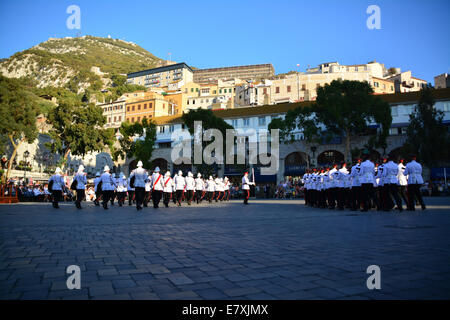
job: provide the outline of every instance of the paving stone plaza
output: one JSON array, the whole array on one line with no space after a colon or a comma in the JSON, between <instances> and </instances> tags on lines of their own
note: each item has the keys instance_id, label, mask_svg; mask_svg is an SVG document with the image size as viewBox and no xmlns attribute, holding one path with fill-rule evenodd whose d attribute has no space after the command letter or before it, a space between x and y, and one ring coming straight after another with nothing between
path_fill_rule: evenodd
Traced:
<instances>
[{"instance_id":1,"label":"paving stone plaza","mask_svg":"<svg viewBox=\"0 0 450 320\"><path fill-rule=\"evenodd\" d=\"M302 200L253 200L248 207L237 201L208 205L175 207L154 209L150 207L138 212L135 207L111 207L107 211L84 202L84 210L77 210L73 204L62 204L59 210L53 209L49 203L27 203L12 205L0 205L0 299L263 299L450 299L450 198L425 198L428 210L402 213L334 211L304 207ZM366 268L371 265L378 265L381 271L381 289L369 290L366 285L367 277ZM78 265L81 270L81 289L68 290L66 268L70 265Z\"/></svg>"}]
</instances>

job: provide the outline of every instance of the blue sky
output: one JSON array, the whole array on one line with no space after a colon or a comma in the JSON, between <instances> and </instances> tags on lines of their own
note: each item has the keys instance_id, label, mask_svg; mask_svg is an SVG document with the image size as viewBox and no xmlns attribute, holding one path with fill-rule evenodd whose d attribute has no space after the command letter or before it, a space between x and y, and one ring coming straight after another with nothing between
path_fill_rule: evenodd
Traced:
<instances>
[{"instance_id":1,"label":"blue sky","mask_svg":"<svg viewBox=\"0 0 450 320\"><path fill-rule=\"evenodd\" d=\"M433 76L450 71L450 51L448 15L450 11L450 1L446 0L369 0L347 0L343 1L313 0L233 1L173 0L165 1L69 0L0 0L0 57L5 58L53 37L76 36L78 31L67 29L66 21L69 16L66 12L68 6L74 4L81 8L81 34L125 39L136 43L159 57L167 59L170 51L173 60L201 68L264 63L273 63L276 73L285 72L296 69L298 63L302 71L323 62L338 61L342 64L365 63L375 59L389 67L394 66L413 71L413 75L433 83ZM367 15L366 10L373 3L381 8L381 30L369 30L366 26Z\"/></svg>"}]
</instances>

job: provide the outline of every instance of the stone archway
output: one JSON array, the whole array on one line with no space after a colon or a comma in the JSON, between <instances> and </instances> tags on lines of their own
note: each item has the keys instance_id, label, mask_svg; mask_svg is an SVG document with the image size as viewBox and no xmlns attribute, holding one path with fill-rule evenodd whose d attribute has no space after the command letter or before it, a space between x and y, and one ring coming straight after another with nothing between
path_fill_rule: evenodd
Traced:
<instances>
[{"instance_id":1,"label":"stone archway","mask_svg":"<svg viewBox=\"0 0 450 320\"><path fill-rule=\"evenodd\" d=\"M292 152L285 157L284 164L284 176L299 176L303 175L306 169L308 163L307 158L309 156L302 152Z\"/></svg>"},{"instance_id":2,"label":"stone archway","mask_svg":"<svg viewBox=\"0 0 450 320\"><path fill-rule=\"evenodd\" d=\"M331 166L334 164L338 164L344 161L344 155L340 152L336 150L327 150L321 153L320 153L318 157L317 158L317 162L318 166Z\"/></svg>"},{"instance_id":3,"label":"stone archway","mask_svg":"<svg viewBox=\"0 0 450 320\"><path fill-rule=\"evenodd\" d=\"M161 172L165 172L164 173L168 170L169 165L167 160L162 158L158 158L153 160L152 160L151 164L151 168L152 170L156 167L158 166L160 168Z\"/></svg>"}]
</instances>

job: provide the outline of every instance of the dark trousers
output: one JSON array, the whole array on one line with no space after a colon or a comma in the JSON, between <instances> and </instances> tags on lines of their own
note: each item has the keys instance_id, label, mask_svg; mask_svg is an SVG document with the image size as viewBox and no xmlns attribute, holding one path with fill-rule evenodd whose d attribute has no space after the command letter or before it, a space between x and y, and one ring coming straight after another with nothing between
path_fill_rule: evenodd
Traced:
<instances>
[{"instance_id":1,"label":"dark trousers","mask_svg":"<svg viewBox=\"0 0 450 320\"><path fill-rule=\"evenodd\" d=\"M337 205L340 210L343 210L345 206L346 192L345 188L337 188L336 192L337 196Z\"/></svg>"},{"instance_id":2,"label":"dark trousers","mask_svg":"<svg viewBox=\"0 0 450 320\"><path fill-rule=\"evenodd\" d=\"M356 211L354 210L360 209L361 203L361 187L359 186L353 186L350 190L350 204L351 210Z\"/></svg>"},{"instance_id":3,"label":"dark trousers","mask_svg":"<svg viewBox=\"0 0 450 320\"><path fill-rule=\"evenodd\" d=\"M243 190L245 198L244 199L244 204L248 204L249 194L250 196L250 190Z\"/></svg>"},{"instance_id":4,"label":"dark trousers","mask_svg":"<svg viewBox=\"0 0 450 320\"><path fill-rule=\"evenodd\" d=\"M163 195L163 202L166 208L167 207L168 207L170 200L172 196L172 193L170 192L164 192Z\"/></svg>"},{"instance_id":5,"label":"dark trousers","mask_svg":"<svg viewBox=\"0 0 450 320\"><path fill-rule=\"evenodd\" d=\"M116 194L115 191L112 191L110 198L111 205L114 205L114 199L116 198Z\"/></svg>"},{"instance_id":6,"label":"dark trousers","mask_svg":"<svg viewBox=\"0 0 450 320\"><path fill-rule=\"evenodd\" d=\"M208 191L207 194L207 201L211 203L214 193L215 192L212 192Z\"/></svg>"},{"instance_id":7,"label":"dark trousers","mask_svg":"<svg viewBox=\"0 0 450 320\"><path fill-rule=\"evenodd\" d=\"M184 190L176 190L176 200L179 206L181 206L182 197L183 197Z\"/></svg>"},{"instance_id":8,"label":"dark trousers","mask_svg":"<svg viewBox=\"0 0 450 320\"><path fill-rule=\"evenodd\" d=\"M62 197L62 191L60 190L56 190L52 191L52 197L53 199L52 203L54 208L59 208L58 201L61 201Z\"/></svg>"},{"instance_id":9,"label":"dark trousers","mask_svg":"<svg viewBox=\"0 0 450 320\"><path fill-rule=\"evenodd\" d=\"M75 200L76 207L81 209L81 203L84 199L85 195L85 190L83 189L77 189L76 192L76 202Z\"/></svg>"},{"instance_id":10,"label":"dark trousers","mask_svg":"<svg viewBox=\"0 0 450 320\"><path fill-rule=\"evenodd\" d=\"M399 186L399 193L404 202L407 207L409 202L409 200L408 202L407 193L407 186Z\"/></svg>"},{"instance_id":11,"label":"dark trousers","mask_svg":"<svg viewBox=\"0 0 450 320\"><path fill-rule=\"evenodd\" d=\"M143 198L143 203L144 207L147 207L149 201L150 201L152 194L152 192L150 191L145 191L144 200Z\"/></svg>"},{"instance_id":12,"label":"dark trousers","mask_svg":"<svg viewBox=\"0 0 450 320\"><path fill-rule=\"evenodd\" d=\"M202 190L196 190L196 200L197 204L201 202L202 200Z\"/></svg>"},{"instance_id":13,"label":"dark trousers","mask_svg":"<svg viewBox=\"0 0 450 320\"><path fill-rule=\"evenodd\" d=\"M114 191L110 190L103 190L102 192L103 202L103 206L106 210L108 202L114 194Z\"/></svg>"},{"instance_id":14,"label":"dark trousers","mask_svg":"<svg viewBox=\"0 0 450 320\"><path fill-rule=\"evenodd\" d=\"M159 203L162 197L163 191L161 190L153 190L152 193L153 204L154 208L158 208L159 207Z\"/></svg>"},{"instance_id":15,"label":"dark trousers","mask_svg":"<svg viewBox=\"0 0 450 320\"><path fill-rule=\"evenodd\" d=\"M308 205L309 203L309 190L306 188L304 188L304 193L305 205Z\"/></svg>"},{"instance_id":16,"label":"dark trousers","mask_svg":"<svg viewBox=\"0 0 450 320\"><path fill-rule=\"evenodd\" d=\"M230 190L227 190L225 191L224 200L228 201L230 196Z\"/></svg>"},{"instance_id":17,"label":"dark trousers","mask_svg":"<svg viewBox=\"0 0 450 320\"><path fill-rule=\"evenodd\" d=\"M129 205L132 205L133 200L134 202L135 191L131 190L126 191L128 192L128 201Z\"/></svg>"},{"instance_id":18,"label":"dark trousers","mask_svg":"<svg viewBox=\"0 0 450 320\"><path fill-rule=\"evenodd\" d=\"M329 207L333 209L336 207L336 203L338 191L338 188L330 188L329 191Z\"/></svg>"},{"instance_id":19,"label":"dark trousers","mask_svg":"<svg viewBox=\"0 0 450 320\"><path fill-rule=\"evenodd\" d=\"M409 202L408 206L408 210L415 210L415 203L416 199L417 199L423 209L425 209L425 204L420 193L420 185L418 184L409 184L407 189L408 193L408 198Z\"/></svg>"},{"instance_id":20,"label":"dark trousers","mask_svg":"<svg viewBox=\"0 0 450 320\"><path fill-rule=\"evenodd\" d=\"M194 191L192 190L187 190L186 193L186 199L189 205L190 205L192 200L193 200L194 195Z\"/></svg>"},{"instance_id":21,"label":"dark trousers","mask_svg":"<svg viewBox=\"0 0 450 320\"><path fill-rule=\"evenodd\" d=\"M126 192L118 192L116 193L117 197L119 206L122 206L124 204L126 195Z\"/></svg>"},{"instance_id":22,"label":"dark trousers","mask_svg":"<svg viewBox=\"0 0 450 320\"><path fill-rule=\"evenodd\" d=\"M370 208L371 207L370 200L373 196L374 188L372 183L363 183L361 187L361 195L363 207L363 211L368 211Z\"/></svg>"},{"instance_id":23,"label":"dark trousers","mask_svg":"<svg viewBox=\"0 0 450 320\"><path fill-rule=\"evenodd\" d=\"M102 195L101 191L96 191L95 193L96 197L95 202L94 200L95 205L99 206L99 202L102 196Z\"/></svg>"},{"instance_id":24,"label":"dark trousers","mask_svg":"<svg viewBox=\"0 0 450 320\"><path fill-rule=\"evenodd\" d=\"M388 193L389 201L392 202L392 198L393 198L396 204L398 209L401 211L402 209L402 203L398 190L399 192L398 185L396 184L390 184L386 185ZM392 210L392 207L391 208Z\"/></svg>"},{"instance_id":25,"label":"dark trousers","mask_svg":"<svg viewBox=\"0 0 450 320\"><path fill-rule=\"evenodd\" d=\"M142 207L143 201L144 201L145 191L145 187L135 187L135 191L136 207Z\"/></svg>"}]
</instances>

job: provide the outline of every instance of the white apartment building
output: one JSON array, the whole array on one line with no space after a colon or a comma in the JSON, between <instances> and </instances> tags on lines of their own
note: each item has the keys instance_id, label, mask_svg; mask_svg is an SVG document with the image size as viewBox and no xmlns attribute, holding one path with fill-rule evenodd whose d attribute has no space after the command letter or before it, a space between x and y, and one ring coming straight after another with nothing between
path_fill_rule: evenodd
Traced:
<instances>
[{"instance_id":1,"label":"white apartment building","mask_svg":"<svg viewBox=\"0 0 450 320\"><path fill-rule=\"evenodd\" d=\"M127 83L130 84L142 85L148 88L151 87L166 87L170 84L179 81L184 81L184 83L188 83L193 81L193 70L185 63L179 63L166 66L131 73L127 75Z\"/></svg>"}]
</instances>

